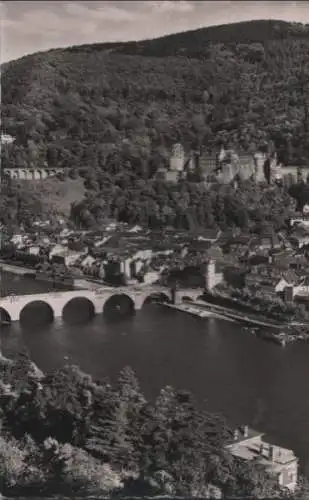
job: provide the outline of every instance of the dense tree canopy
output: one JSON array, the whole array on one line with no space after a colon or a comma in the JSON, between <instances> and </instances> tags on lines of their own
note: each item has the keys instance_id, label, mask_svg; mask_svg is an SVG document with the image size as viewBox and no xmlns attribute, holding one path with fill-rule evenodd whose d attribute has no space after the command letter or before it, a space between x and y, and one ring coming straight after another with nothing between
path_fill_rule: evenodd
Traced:
<instances>
[{"instance_id":1,"label":"dense tree canopy","mask_svg":"<svg viewBox=\"0 0 309 500\"><path fill-rule=\"evenodd\" d=\"M135 173L141 177L150 175L152 155L156 154L164 158L172 143L179 140L188 148L200 144L212 147L219 143L231 142L246 150L255 146L264 138L274 140L277 147L290 162L299 160L308 153L306 98L308 93L306 68L309 39L309 27L271 21L244 23L228 27L199 30L143 43L127 44L108 51L104 45L84 46L35 54L4 65L2 73L2 117L4 130L17 138L9 155L3 153L5 165L14 164L20 165L47 162L51 165L73 168L103 169L110 174ZM107 158L113 151L113 156L107 169ZM127 156L127 163L123 164L122 155ZM259 42L255 38L259 31Z\"/></svg>"},{"instance_id":2,"label":"dense tree canopy","mask_svg":"<svg viewBox=\"0 0 309 500\"><path fill-rule=\"evenodd\" d=\"M232 433L223 419L200 408L190 393L168 387L164 388L154 402L147 401L141 392L135 375L130 368L124 368L113 385L108 381L95 381L76 367L68 365L48 375L36 374L26 353L22 353L11 363L2 362L0 382L0 493L22 494L26 492L68 494L85 492L96 495L121 490L123 495L138 494L164 494L203 497L209 484L215 485L229 496L240 494L254 498L276 492L275 482L260 468L241 464L226 450L225 445Z\"/></svg>"}]
</instances>

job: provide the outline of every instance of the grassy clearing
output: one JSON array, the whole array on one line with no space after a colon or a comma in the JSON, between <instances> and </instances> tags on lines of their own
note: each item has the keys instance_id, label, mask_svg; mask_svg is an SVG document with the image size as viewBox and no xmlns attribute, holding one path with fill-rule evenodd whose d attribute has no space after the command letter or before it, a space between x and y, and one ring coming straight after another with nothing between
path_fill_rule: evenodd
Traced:
<instances>
[{"instance_id":1,"label":"grassy clearing","mask_svg":"<svg viewBox=\"0 0 309 500\"><path fill-rule=\"evenodd\" d=\"M84 181L81 177L75 180L68 179L63 182L56 178L48 178L48 179L36 181L31 181L31 189L40 194L40 197L44 200L44 204L46 211L53 210L62 215L69 216L71 204L76 201L80 201L83 199L85 191L84 185ZM29 181L24 181L28 183L29 185Z\"/></svg>"}]
</instances>

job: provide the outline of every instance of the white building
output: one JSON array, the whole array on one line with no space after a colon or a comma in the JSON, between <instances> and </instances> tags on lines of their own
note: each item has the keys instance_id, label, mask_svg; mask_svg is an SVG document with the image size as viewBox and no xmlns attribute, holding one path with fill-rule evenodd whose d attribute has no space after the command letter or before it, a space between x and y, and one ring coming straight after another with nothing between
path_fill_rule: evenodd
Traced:
<instances>
[{"instance_id":1,"label":"white building","mask_svg":"<svg viewBox=\"0 0 309 500\"><path fill-rule=\"evenodd\" d=\"M309 295L309 278L307 277L305 277L300 281L299 285L296 286L295 285L293 290L294 296L304 297L308 297Z\"/></svg>"},{"instance_id":2,"label":"white building","mask_svg":"<svg viewBox=\"0 0 309 500\"><path fill-rule=\"evenodd\" d=\"M298 480L298 460L292 450L273 445L263 439L264 435L255 431L246 426L241 429L235 429L233 441L226 446L227 450L234 456L247 461L253 461L265 467L266 471L277 478L278 486L294 491Z\"/></svg>"},{"instance_id":3,"label":"white building","mask_svg":"<svg viewBox=\"0 0 309 500\"><path fill-rule=\"evenodd\" d=\"M8 134L1 134L1 144L10 144L14 142L15 140L16 139L12 136Z\"/></svg>"}]
</instances>

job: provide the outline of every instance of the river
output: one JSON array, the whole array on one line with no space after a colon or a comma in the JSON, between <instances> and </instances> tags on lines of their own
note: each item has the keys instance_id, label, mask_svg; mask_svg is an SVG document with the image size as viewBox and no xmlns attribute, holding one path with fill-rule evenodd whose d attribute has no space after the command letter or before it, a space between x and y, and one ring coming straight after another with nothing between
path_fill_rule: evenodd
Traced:
<instances>
[{"instance_id":1,"label":"river","mask_svg":"<svg viewBox=\"0 0 309 500\"><path fill-rule=\"evenodd\" d=\"M309 473L309 401L307 384L309 379L309 344L293 344L284 349L278 345L260 340L250 333L243 331L239 325L211 318L202 320L176 311L153 305L144 308L133 317L116 321L97 316L93 321L85 325L69 325L57 319L54 323L36 330L16 323L1 329L1 348L4 355L10 357L23 346L27 347L34 362L45 372L61 367L66 356L72 364L77 364L85 371L98 378L109 376L113 379L125 365L130 365L135 371L140 381L142 389L147 397L154 398L163 386L169 385L190 390L201 404L205 401L208 409L222 414L231 422L249 425L264 432L279 444L293 449L301 459L307 473ZM15 293L33 292L34 281L25 278L13 279L7 273L1 283ZM43 283L39 283L40 290L34 291L43 291Z\"/></svg>"}]
</instances>

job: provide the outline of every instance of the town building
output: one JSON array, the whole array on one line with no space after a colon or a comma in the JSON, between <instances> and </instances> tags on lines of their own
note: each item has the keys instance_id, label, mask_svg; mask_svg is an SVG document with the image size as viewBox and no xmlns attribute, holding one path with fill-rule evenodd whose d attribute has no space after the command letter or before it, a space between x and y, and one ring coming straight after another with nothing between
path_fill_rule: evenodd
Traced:
<instances>
[{"instance_id":1,"label":"town building","mask_svg":"<svg viewBox=\"0 0 309 500\"><path fill-rule=\"evenodd\" d=\"M297 224L298 226L309 227L309 205L307 204L306 204L303 206L302 213L298 214L295 214L290 220L290 226L292 227Z\"/></svg>"},{"instance_id":2,"label":"town building","mask_svg":"<svg viewBox=\"0 0 309 500\"><path fill-rule=\"evenodd\" d=\"M1 134L1 140L0 138L1 144L5 145L3 144L12 144L15 140L16 139L12 136L8 134Z\"/></svg>"},{"instance_id":3,"label":"town building","mask_svg":"<svg viewBox=\"0 0 309 500\"><path fill-rule=\"evenodd\" d=\"M309 297L309 277L303 277L297 285L293 287L293 295L295 298L300 297Z\"/></svg>"},{"instance_id":4,"label":"town building","mask_svg":"<svg viewBox=\"0 0 309 500\"><path fill-rule=\"evenodd\" d=\"M281 169L281 173L283 182L287 184L291 184L296 183L301 181L306 182L309 176L309 166L304 165L300 166L290 165L282 165Z\"/></svg>"},{"instance_id":5,"label":"town building","mask_svg":"<svg viewBox=\"0 0 309 500\"><path fill-rule=\"evenodd\" d=\"M202 180L207 182L211 181L212 176L216 175L216 171L218 166L218 161L217 154L213 152L208 151L202 148L200 152L196 153L195 158L196 171L201 179Z\"/></svg>"},{"instance_id":6,"label":"town building","mask_svg":"<svg viewBox=\"0 0 309 500\"><path fill-rule=\"evenodd\" d=\"M309 244L309 234L308 225L307 227L303 225L295 225L292 233L289 238L292 245L299 249L300 249Z\"/></svg>"}]
</instances>

